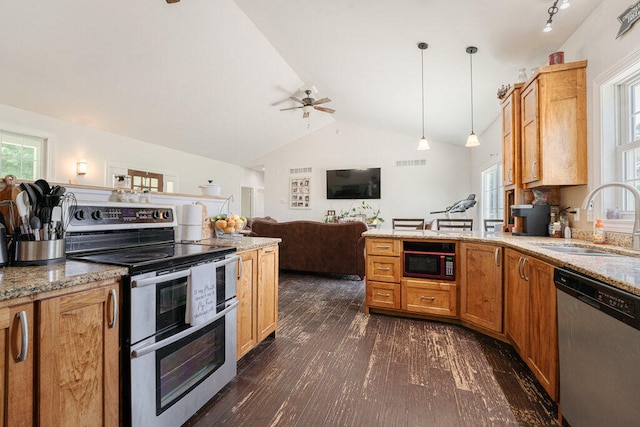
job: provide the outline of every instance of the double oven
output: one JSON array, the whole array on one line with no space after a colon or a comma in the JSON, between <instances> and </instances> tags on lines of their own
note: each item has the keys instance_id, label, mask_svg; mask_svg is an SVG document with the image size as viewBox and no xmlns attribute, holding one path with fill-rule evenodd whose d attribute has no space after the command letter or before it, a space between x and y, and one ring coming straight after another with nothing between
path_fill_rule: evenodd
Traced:
<instances>
[{"instance_id":1,"label":"double oven","mask_svg":"<svg viewBox=\"0 0 640 427\"><path fill-rule=\"evenodd\" d=\"M123 279L121 337L122 404L124 424L135 426L177 426L185 422L236 375L236 288L238 256L232 248L174 242L175 213L172 207L145 205L134 206L116 203L79 204L71 213L66 238L67 255L72 259L125 266L129 272ZM206 305L210 307L205 321L195 322L190 318L188 304L194 309L195 290L207 289Z\"/></svg>"}]
</instances>

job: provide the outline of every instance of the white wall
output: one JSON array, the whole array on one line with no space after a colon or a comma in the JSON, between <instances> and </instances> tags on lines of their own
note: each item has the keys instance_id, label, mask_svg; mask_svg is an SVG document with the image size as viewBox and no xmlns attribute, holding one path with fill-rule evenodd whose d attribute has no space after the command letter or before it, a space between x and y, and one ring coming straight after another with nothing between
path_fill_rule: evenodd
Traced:
<instances>
[{"instance_id":1,"label":"white wall","mask_svg":"<svg viewBox=\"0 0 640 427\"><path fill-rule=\"evenodd\" d=\"M461 199L466 198L470 192L469 155L468 148L430 141L431 149L427 151L416 151L419 137L396 134L342 122L336 122L256 160L265 166L265 213L281 221L300 219L323 220L327 210L347 210L360 204L361 200L326 200L326 170L365 167L381 167L381 199L366 201L375 208L380 208L382 217L386 220L382 227L390 229L392 217L411 217L433 219L438 215L429 215L430 211L441 210ZM311 176L311 209L289 209L289 178ZM426 159L426 166L410 166L396 167L396 161ZM312 167L312 174L290 174L290 169Z\"/></svg>"},{"instance_id":2,"label":"white wall","mask_svg":"<svg viewBox=\"0 0 640 427\"><path fill-rule=\"evenodd\" d=\"M474 226L474 230L483 230L481 225L483 203L484 203L482 191L482 171L495 164L502 165L502 148L501 137L502 129L501 116L497 116L496 120L479 136L481 146L470 148L471 165L470 168L471 192L476 194L477 205L474 209L470 210L471 215L478 226ZM500 102L497 98L495 102Z\"/></svg>"},{"instance_id":3,"label":"white wall","mask_svg":"<svg viewBox=\"0 0 640 427\"><path fill-rule=\"evenodd\" d=\"M198 186L206 183L210 179L222 186L222 197L234 196L232 211L239 211L241 191L240 186L263 188L263 174L246 168L195 155L95 129L74 124L42 115L0 104L0 129L44 137L50 141L49 154L50 160L45 178L51 182L66 183L77 178L77 184L110 187L111 182L107 175L107 163L125 164L133 168L154 171L178 176L176 192L190 194L201 194ZM81 158L87 160L89 172L83 176L77 176L75 172L76 162Z\"/></svg>"}]
</instances>

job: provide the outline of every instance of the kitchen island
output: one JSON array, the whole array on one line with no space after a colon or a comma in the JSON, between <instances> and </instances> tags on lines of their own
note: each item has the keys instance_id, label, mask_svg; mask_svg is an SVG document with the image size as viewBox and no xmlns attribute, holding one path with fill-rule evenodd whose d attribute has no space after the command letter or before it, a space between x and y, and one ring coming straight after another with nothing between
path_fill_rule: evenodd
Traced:
<instances>
[{"instance_id":1,"label":"kitchen island","mask_svg":"<svg viewBox=\"0 0 640 427\"><path fill-rule=\"evenodd\" d=\"M558 327L557 293L554 281L554 268L563 267L599 280L616 288L640 296L640 253L630 249L607 245L596 245L577 240L542 237L513 236L509 234L481 232L371 230L365 232L367 253L366 312L433 319L462 325L511 344L554 401L559 401Z\"/></svg>"}]
</instances>

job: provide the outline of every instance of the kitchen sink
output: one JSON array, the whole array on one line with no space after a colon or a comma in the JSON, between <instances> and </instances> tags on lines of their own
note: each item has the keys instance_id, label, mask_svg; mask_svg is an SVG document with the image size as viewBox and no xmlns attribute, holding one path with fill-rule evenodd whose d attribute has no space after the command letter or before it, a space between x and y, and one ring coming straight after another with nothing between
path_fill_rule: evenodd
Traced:
<instances>
[{"instance_id":1,"label":"kitchen sink","mask_svg":"<svg viewBox=\"0 0 640 427\"><path fill-rule=\"evenodd\" d=\"M540 248L573 255L603 256L619 256L618 254L597 249L576 246L554 245L541 245Z\"/></svg>"}]
</instances>

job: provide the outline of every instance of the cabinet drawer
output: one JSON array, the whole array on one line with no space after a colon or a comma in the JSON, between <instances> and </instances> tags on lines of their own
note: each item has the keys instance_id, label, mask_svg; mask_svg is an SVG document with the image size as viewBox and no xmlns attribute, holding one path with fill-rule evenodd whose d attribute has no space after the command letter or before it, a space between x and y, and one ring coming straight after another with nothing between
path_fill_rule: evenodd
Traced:
<instances>
[{"instance_id":1,"label":"cabinet drawer","mask_svg":"<svg viewBox=\"0 0 640 427\"><path fill-rule=\"evenodd\" d=\"M401 251L401 241L397 239L371 238L366 238L366 251L367 255L397 256L399 256Z\"/></svg>"},{"instance_id":2,"label":"cabinet drawer","mask_svg":"<svg viewBox=\"0 0 640 427\"><path fill-rule=\"evenodd\" d=\"M366 303L368 307L376 307L390 309L400 309L400 284L383 283L367 281L366 288Z\"/></svg>"},{"instance_id":3,"label":"cabinet drawer","mask_svg":"<svg viewBox=\"0 0 640 427\"><path fill-rule=\"evenodd\" d=\"M368 280L399 283L401 276L400 271L401 269L400 258L398 257L378 256L367 256L367 268L366 275Z\"/></svg>"},{"instance_id":4,"label":"cabinet drawer","mask_svg":"<svg viewBox=\"0 0 640 427\"><path fill-rule=\"evenodd\" d=\"M401 284L401 293L402 309L406 311L444 316L452 317L457 315L456 304L456 285L451 283L432 282L428 281L412 279L402 279Z\"/></svg>"}]
</instances>

